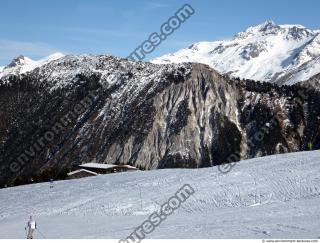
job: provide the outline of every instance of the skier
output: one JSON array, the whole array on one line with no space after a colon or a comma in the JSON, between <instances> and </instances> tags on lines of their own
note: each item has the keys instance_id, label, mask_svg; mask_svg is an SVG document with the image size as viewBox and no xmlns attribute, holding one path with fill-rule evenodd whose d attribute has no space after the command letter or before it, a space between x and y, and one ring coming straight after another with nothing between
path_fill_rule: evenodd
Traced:
<instances>
[{"instance_id":1,"label":"skier","mask_svg":"<svg viewBox=\"0 0 320 243\"><path fill-rule=\"evenodd\" d=\"M28 229L27 238L28 239L33 239L33 234L36 228L37 228L36 223L36 222L31 215L30 218L27 224L27 228L26 226L25 230Z\"/></svg>"},{"instance_id":2,"label":"skier","mask_svg":"<svg viewBox=\"0 0 320 243\"><path fill-rule=\"evenodd\" d=\"M53 188L54 187L54 183L53 185L54 182L53 179L50 179L50 188Z\"/></svg>"}]
</instances>

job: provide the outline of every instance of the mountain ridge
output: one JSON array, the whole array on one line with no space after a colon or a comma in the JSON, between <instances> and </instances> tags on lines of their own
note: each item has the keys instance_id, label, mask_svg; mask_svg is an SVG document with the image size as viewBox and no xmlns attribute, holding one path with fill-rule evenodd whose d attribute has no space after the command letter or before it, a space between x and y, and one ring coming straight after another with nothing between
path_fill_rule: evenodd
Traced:
<instances>
[{"instance_id":1,"label":"mountain ridge","mask_svg":"<svg viewBox=\"0 0 320 243\"><path fill-rule=\"evenodd\" d=\"M280 87L274 84L232 79L225 75L221 75L207 65L190 63L159 65L146 62L134 62L110 56L69 55L51 62L22 75L11 75L0 79L0 104L2 108L0 132L0 186L26 184L32 177L34 181L46 181L51 178L60 179L80 164L95 160L100 163L130 164L142 169L189 168L208 167L239 160L273 154L307 150L310 142L315 150L320 147L320 119L319 94L310 89L296 85ZM34 144L56 128L56 123L70 114L87 97L93 97L79 115L70 117L66 125L39 149ZM18 159L23 153L29 160L22 163ZM11 170L14 163L19 163L18 172Z\"/></svg>"},{"instance_id":2,"label":"mountain ridge","mask_svg":"<svg viewBox=\"0 0 320 243\"><path fill-rule=\"evenodd\" d=\"M168 63L197 62L207 64L222 74L227 74L236 77L258 81L263 81L281 84L293 84L298 82L307 80L320 72L320 30L311 30L301 25L278 25L271 21L265 23L247 28L245 31L235 34L233 38L227 40L208 42L201 42L195 43L188 47L171 54L167 54L150 61L154 63Z\"/></svg>"}]
</instances>

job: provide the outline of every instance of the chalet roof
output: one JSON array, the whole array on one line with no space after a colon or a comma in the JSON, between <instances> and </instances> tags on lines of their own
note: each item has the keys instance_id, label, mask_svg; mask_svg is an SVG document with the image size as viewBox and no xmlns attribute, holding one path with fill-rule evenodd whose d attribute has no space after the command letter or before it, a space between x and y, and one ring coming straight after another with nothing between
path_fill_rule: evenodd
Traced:
<instances>
[{"instance_id":1,"label":"chalet roof","mask_svg":"<svg viewBox=\"0 0 320 243\"><path fill-rule=\"evenodd\" d=\"M66 175L70 176L81 172L85 172L92 175L99 175L97 173L84 169L78 169L80 170L76 170L71 172Z\"/></svg>"},{"instance_id":2,"label":"chalet roof","mask_svg":"<svg viewBox=\"0 0 320 243\"><path fill-rule=\"evenodd\" d=\"M88 168L88 169L92 168L97 169L109 169L122 167L123 168L133 169L137 169L136 167L129 165L118 165L110 164L94 163L88 163L80 165L79 166L79 167L84 168Z\"/></svg>"},{"instance_id":3,"label":"chalet roof","mask_svg":"<svg viewBox=\"0 0 320 243\"><path fill-rule=\"evenodd\" d=\"M80 165L79 166L79 167L84 168L88 168L103 169L109 169L114 167L116 166L112 164L108 164L94 163L88 163Z\"/></svg>"}]
</instances>

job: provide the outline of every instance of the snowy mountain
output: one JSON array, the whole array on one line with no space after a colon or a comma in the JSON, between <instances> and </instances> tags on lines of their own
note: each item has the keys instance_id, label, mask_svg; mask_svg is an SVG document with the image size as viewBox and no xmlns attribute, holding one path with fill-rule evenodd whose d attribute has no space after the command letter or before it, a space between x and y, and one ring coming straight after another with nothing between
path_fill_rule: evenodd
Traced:
<instances>
[{"instance_id":1,"label":"snowy mountain","mask_svg":"<svg viewBox=\"0 0 320 243\"><path fill-rule=\"evenodd\" d=\"M165 219L152 233L147 235L146 239L163 238L186 239L213 238L312 239L320 238L320 214L320 151L313 151L265 157L243 161L236 164L228 174L223 174L215 168L189 169L169 169L145 172L141 171L97 176L84 179L54 182L54 187L50 188L49 182L4 189L0 189L0 238L25 238L24 227L30 215L34 215L39 229L35 231L35 239L50 238L104 238L123 239L129 235L155 211L159 213L161 205L168 201L184 184L188 184L194 188L195 193L189 198L172 214Z\"/></svg>"},{"instance_id":2,"label":"snowy mountain","mask_svg":"<svg viewBox=\"0 0 320 243\"><path fill-rule=\"evenodd\" d=\"M0 78L0 186L25 184L34 181L45 181L51 178L64 178L69 171L75 169L80 164L95 160L99 163L129 164L146 170L169 168L194 168L214 166L223 163L273 154L299 151L309 149L311 143L314 149L320 149L320 117L319 94L310 89L296 85L280 87L276 85L245 80L240 82L221 75L206 65L189 63L160 65L144 62L134 62L110 56L69 55L50 62L22 75L11 75Z\"/></svg>"},{"instance_id":3,"label":"snowy mountain","mask_svg":"<svg viewBox=\"0 0 320 243\"><path fill-rule=\"evenodd\" d=\"M320 72L320 30L312 30L300 25L278 25L270 21L260 25L248 28L246 31L236 34L232 39L219 41L196 43L187 48L172 54L168 54L154 59L152 63L170 63L195 62L207 64L222 74L228 74L234 77L263 81L281 84L293 84L298 82L307 80Z\"/></svg>"},{"instance_id":4,"label":"snowy mountain","mask_svg":"<svg viewBox=\"0 0 320 243\"><path fill-rule=\"evenodd\" d=\"M23 74L24 73L29 72L50 62L58 59L64 56L64 54L60 53L55 53L47 57L41 59L37 61L35 61L27 57L21 55L13 59L11 63L6 66L2 67L0 67L0 78L5 76L14 74L15 75Z\"/></svg>"}]
</instances>

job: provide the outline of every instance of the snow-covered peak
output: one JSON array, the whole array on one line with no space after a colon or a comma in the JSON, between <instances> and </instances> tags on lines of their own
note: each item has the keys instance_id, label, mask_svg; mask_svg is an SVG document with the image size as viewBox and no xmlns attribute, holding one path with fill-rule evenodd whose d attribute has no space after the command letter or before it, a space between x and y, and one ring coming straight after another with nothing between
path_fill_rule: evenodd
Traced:
<instances>
[{"instance_id":1,"label":"snow-covered peak","mask_svg":"<svg viewBox=\"0 0 320 243\"><path fill-rule=\"evenodd\" d=\"M277 25L272 21L267 21L264 23L256 26L252 26L248 28L244 31L236 34L234 37L234 39L243 39L254 36L261 35L271 34L275 34L279 31L281 27L278 25Z\"/></svg>"},{"instance_id":2,"label":"snow-covered peak","mask_svg":"<svg viewBox=\"0 0 320 243\"><path fill-rule=\"evenodd\" d=\"M35 61L33 61L33 60L29 58L22 55L19 56L13 59L9 65L6 66L9 68L20 66L27 65Z\"/></svg>"},{"instance_id":3,"label":"snow-covered peak","mask_svg":"<svg viewBox=\"0 0 320 243\"><path fill-rule=\"evenodd\" d=\"M244 31L237 34L231 39L222 41L204 42L195 43L189 47L172 54L168 54L151 61L155 63L168 63L197 62L207 64L221 73L237 77L256 80L282 83L293 83L309 79L311 75L320 73L320 65L318 60L320 56L320 30L311 30L301 25L278 25L271 21L267 21L259 25L250 27ZM297 78L294 72L299 72ZM312 71L308 70L312 65Z\"/></svg>"},{"instance_id":4,"label":"snow-covered peak","mask_svg":"<svg viewBox=\"0 0 320 243\"><path fill-rule=\"evenodd\" d=\"M292 39L297 40L302 39L309 36L314 36L315 32L301 25L278 25L276 24L272 21L267 21L259 25L250 27L246 30L237 34L234 36L234 40L237 39L246 39L251 37L256 38L263 36L278 35L282 35L285 39L289 40Z\"/></svg>"},{"instance_id":5,"label":"snow-covered peak","mask_svg":"<svg viewBox=\"0 0 320 243\"><path fill-rule=\"evenodd\" d=\"M37 61L35 61L29 58L22 55L19 56L15 58L11 61L11 63L4 67L0 67L0 78L11 74L15 74L16 75L28 72L33 70L38 67L40 67L50 62L58 59L66 55L63 54L58 52L41 59Z\"/></svg>"},{"instance_id":6,"label":"snow-covered peak","mask_svg":"<svg viewBox=\"0 0 320 243\"><path fill-rule=\"evenodd\" d=\"M31 71L38 67L40 67L52 61L57 60L65 56L64 54L60 53L55 53L53 54L48 56L37 61L32 61L34 62L27 64L29 65L24 65L21 71L23 71L20 73L23 73Z\"/></svg>"}]
</instances>

